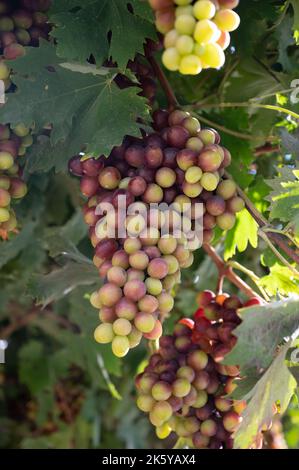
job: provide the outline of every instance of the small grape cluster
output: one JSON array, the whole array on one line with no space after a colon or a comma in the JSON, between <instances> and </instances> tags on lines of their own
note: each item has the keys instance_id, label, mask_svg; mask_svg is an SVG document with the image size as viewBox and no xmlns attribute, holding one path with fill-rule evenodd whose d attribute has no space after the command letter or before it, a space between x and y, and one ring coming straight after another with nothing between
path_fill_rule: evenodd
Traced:
<instances>
[{"instance_id":1,"label":"small grape cluster","mask_svg":"<svg viewBox=\"0 0 299 470\"><path fill-rule=\"evenodd\" d=\"M152 340L158 339L162 333L161 321L173 308L173 288L180 280L180 270L193 264L193 251L200 247L201 239L194 227L200 218L204 242L209 242L213 235L213 227L217 224L224 230L231 228L235 221L234 211L244 208L243 201L236 196L236 184L229 180L222 180L223 170L230 162L231 157L228 151L219 145L220 138L217 132L211 129L201 130L199 121L185 112L178 110L170 112L159 110L153 114L153 126L156 131L139 139L126 137L120 147L114 148L108 159L102 157L96 159L77 156L70 161L70 171L81 178L81 192L89 199L84 208L84 218L90 229L90 237L95 250L94 262L105 282L101 289L91 296L91 304L100 310L101 325L96 329L95 338L100 343L111 343L114 354L120 357L125 356L129 349L138 345L143 337ZM130 213L120 222L119 216L121 195L124 199L126 208L130 207ZM104 202L112 204L114 210L98 215L97 206ZM204 215L194 210L198 202L202 203ZM127 233L120 235L115 232L124 225ZM186 206L191 216L187 218ZM108 236L111 228L114 236ZM166 207L161 207L160 203L166 203Z\"/></svg>"},{"instance_id":2,"label":"small grape cluster","mask_svg":"<svg viewBox=\"0 0 299 470\"><path fill-rule=\"evenodd\" d=\"M25 46L38 46L40 38L47 38L49 31L48 19L46 13L50 5L50 0L22 0L12 3L5 0L0 0L0 53L2 57L0 61L0 78L4 83L6 92L14 92L14 87L10 79L11 73L9 62L25 54ZM13 231L17 225L16 217L11 205L12 199L20 199L24 197L27 191L26 185L22 180L22 171L17 159L25 155L27 148L33 144L33 138L31 134L31 130L21 123L13 127L9 125L0 124L0 229L2 238L6 238L8 232Z\"/></svg>"},{"instance_id":3,"label":"small grape cluster","mask_svg":"<svg viewBox=\"0 0 299 470\"><path fill-rule=\"evenodd\" d=\"M149 420L156 428L156 434L161 439L165 439L172 433L179 438L183 438L186 446L199 449L209 448L213 449L232 448L233 444L232 436L241 421L240 415L247 404L240 401L235 401L225 396L233 391L233 380L239 375L238 367L225 366L215 362L212 356L204 351L194 340L193 323L190 319L184 319L175 325L173 336L165 336L160 339L160 349L151 356L148 364L143 373L136 377L137 399L137 406L144 412L149 413Z\"/></svg>"},{"instance_id":4,"label":"small grape cluster","mask_svg":"<svg viewBox=\"0 0 299 470\"><path fill-rule=\"evenodd\" d=\"M156 27L164 36L164 44L165 50L162 57L163 64L169 71L177 71L185 75L197 75L204 69L212 68L219 69L225 64L225 56L224 52L230 44L230 33L238 28L240 21L238 14L232 9L238 6L239 0L148 0L156 13Z\"/></svg>"}]
</instances>

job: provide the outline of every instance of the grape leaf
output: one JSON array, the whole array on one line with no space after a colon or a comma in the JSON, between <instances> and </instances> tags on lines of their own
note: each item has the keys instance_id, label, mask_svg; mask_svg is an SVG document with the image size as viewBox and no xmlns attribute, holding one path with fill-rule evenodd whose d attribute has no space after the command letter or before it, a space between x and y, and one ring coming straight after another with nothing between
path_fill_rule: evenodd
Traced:
<instances>
[{"instance_id":1,"label":"grape leaf","mask_svg":"<svg viewBox=\"0 0 299 470\"><path fill-rule=\"evenodd\" d=\"M282 295L287 296L291 294L299 294L299 279L295 277L293 272L287 267L283 266L278 263L276 263L270 267L270 273L266 276L260 278L259 283L266 291L270 296L276 296L278 293Z\"/></svg>"},{"instance_id":2,"label":"grape leaf","mask_svg":"<svg viewBox=\"0 0 299 470\"><path fill-rule=\"evenodd\" d=\"M243 321L233 332L238 338L238 342L231 352L226 357L224 362L228 364L239 364L241 368L241 376L246 376L248 369L252 371L254 370L258 373L269 366L275 355L275 352L279 344L283 341L285 337L290 337L299 327L299 297L295 296L285 301L277 301L261 306L256 306L244 309L239 311Z\"/></svg>"},{"instance_id":3,"label":"grape leaf","mask_svg":"<svg viewBox=\"0 0 299 470\"><path fill-rule=\"evenodd\" d=\"M28 48L26 55L15 62L14 69L16 73L13 78L18 88L17 93L9 94L6 104L0 110L1 122L8 122L15 124L22 122L28 125L34 124L35 132L40 133L43 128L51 123L53 127L51 134L51 145L62 144L66 154L59 157L64 161L58 165L64 165L69 158L83 149L87 145L86 151L95 156L101 154L108 155L114 145L121 145L124 135L128 134L136 136L140 136L140 130L136 121L138 117L142 117L146 122L149 116L148 108L145 99L137 95L141 91L136 86L120 90L113 81L113 73L104 71L102 76L95 73L92 67L89 73L82 73L71 70L55 54L55 47L45 42L38 48ZM49 169L49 162L46 158L45 167ZM39 168L41 168L41 158L39 158ZM54 159L54 165L58 164Z\"/></svg>"},{"instance_id":4,"label":"grape leaf","mask_svg":"<svg viewBox=\"0 0 299 470\"><path fill-rule=\"evenodd\" d=\"M28 222L18 235L14 236L8 241L0 241L0 269L4 266L11 260L17 256L23 249L31 243L34 230L37 224L33 222Z\"/></svg>"},{"instance_id":5,"label":"grape leaf","mask_svg":"<svg viewBox=\"0 0 299 470\"><path fill-rule=\"evenodd\" d=\"M299 136L298 131L293 133L289 133L286 129L282 129L281 132L281 137L282 145L284 152L293 155L294 158L299 158Z\"/></svg>"},{"instance_id":6,"label":"grape leaf","mask_svg":"<svg viewBox=\"0 0 299 470\"><path fill-rule=\"evenodd\" d=\"M59 12L51 15L50 20L55 26L51 34L57 41L57 49L59 57L65 57L69 60L76 60L85 62L92 53L98 63L102 64L104 59L111 58L118 63L119 67L124 69L130 59L134 59L136 53L142 53L144 44L146 39L157 39L153 23L153 16L147 2L140 2L140 0L134 0L130 2L133 12L128 11L128 2L121 0L88 0L83 3L74 0L68 3L64 11L60 8Z\"/></svg>"},{"instance_id":7,"label":"grape leaf","mask_svg":"<svg viewBox=\"0 0 299 470\"><path fill-rule=\"evenodd\" d=\"M19 353L20 364L19 369L19 375L21 383L25 384L30 390L33 395L37 393L44 388L44 386L48 384L49 380L49 368L48 359L45 351L41 342L33 340L24 345L20 350Z\"/></svg>"},{"instance_id":8,"label":"grape leaf","mask_svg":"<svg viewBox=\"0 0 299 470\"><path fill-rule=\"evenodd\" d=\"M248 211L245 209L238 213L236 217L236 223L232 230L228 232L225 238L225 248L224 257L225 261L231 258L236 254L237 248L239 252L244 252L247 248L249 243L253 248L257 248L258 244L258 225Z\"/></svg>"},{"instance_id":9,"label":"grape leaf","mask_svg":"<svg viewBox=\"0 0 299 470\"><path fill-rule=\"evenodd\" d=\"M52 302L64 297L78 286L83 285L93 285L99 281L98 274L96 269L93 265L70 262L62 268L45 275L34 274L31 278L28 285L28 294L37 299L37 304L40 305L46 306Z\"/></svg>"},{"instance_id":10,"label":"grape leaf","mask_svg":"<svg viewBox=\"0 0 299 470\"><path fill-rule=\"evenodd\" d=\"M280 351L271 365L254 387L244 398L249 402L242 415L243 420L234 437L234 449L240 448L244 449L250 447L264 424L270 424L273 418L273 406L279 402L279 409L281 414L285 411L294 393L296 386L296 381L288 369L285 363L286 356L289 346L288 342Z\"/></svg>"},{"instance_id":11,"label":"grape leaf","mask_svg":"<svg viewBox=\"0 0 299 470\"><path fill-rule=\"evenodd\" d=\"M299 210L298 212L299 205L299 168L294 169L290 167L285 166L279 169L279 175L274 179L266 181L267 183L273 190L266 199L270 202L270 219L277 219L283 222L290 223L292 226L295 234L299 235Z\"/></svg>"}]
</instances>

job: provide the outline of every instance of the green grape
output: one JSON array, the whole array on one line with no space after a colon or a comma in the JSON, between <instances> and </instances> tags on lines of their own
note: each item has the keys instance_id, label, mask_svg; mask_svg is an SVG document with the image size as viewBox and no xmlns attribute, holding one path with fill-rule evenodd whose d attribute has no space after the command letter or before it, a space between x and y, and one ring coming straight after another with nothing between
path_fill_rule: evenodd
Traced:
<instances>
[{"instance_id":1,"label":"green grape","mask_svg":"<svg viewBox=\"0 0 299 470\"><path fill-rule=\"evenodd\" d=\"M10 215L9 211L5 208L0 208L0 223L4 223L6 222L10 219Z\"/></svg>"},{"instance_id":2,"label":"green grape","mask_svg":"<svg viewBox=\"0 0 299 470\"><path fill-rule=\"evenodd\" d=\"M200 56L200 58L203 64L204 64L208 67L215 68L220 68L224 65L225 61L225 55L221 47L216 43L212 43L210 44L206 44L203 49L202 53Z\"/></svg>"},{"instance_id":3,"label":"green grape","mask_svg":"<svg viewBox=\"0 0 299 470\"><path fill-rule=\"evenodd\" d=\"M218 11L215 16L214 21L221 31L227 32L231 32L235 30L239 27L240 23L240 18L238 14L234 11L229 9L225 9Z\"/></svg>"},{"instance_id":4,"label":"green grape","mask_svg":"<svg viewBox=\"0 0 299 470\"><path fill-rule=\"evenodd\" d=\"M158 438L162 440L167 438L170 434L171 433L171 429L167 422L162 425L163 426L156 427L156 434Z\"/></svg>"},{"instance_id":5,"label":"green grape","mask_svg":"<svg viewBox=\"0 0 299 470\"><path fill-rule=\"evenodd\" d=\"M180 56L176 48L175 47L171 47L166 49L163 53L162 58L162 62L165 67L169 70L172 71L176 71L179 69L180 63Z\"/></svg>"},{"instance_id":6,"label":"green grape","mask_svg":"<svg viewBox=\"0 0 299 470\"><path fill-rule=\"evenodd\" d=\"M216 11L216 7L215 6L211 1L205 0L199 0L194 4L193 9L193 13L194 15L198 20L211 19L215 16Z\"/></svg>"},{"instance_id":7,"label":"green grape","mask_svg":"<svg viewBox=\"0 0 299 470\"><path fill-rule=\"evenodd\" d=\"M194 166L189 168L188 169L185 175L185 180L186 178L187 183L193 184L197 183L201 180L203 173L200 167Z\"/></svg>"},{"instance_id":8,"label":"green grape","mask_svg":"<svg viewBox=\"0 0 299 470\"><path fill-rule=\"evenodd\" d=\"M166 34L164 38L164 48L167 49L173 47L175 47L177 39L179 38L179 36L178 32L174 29L166 33Z\"/></svg>"},{"instance_id":9,"label":"green grape","mask_svg":"<svg viewBox=\"0 0 299 470\"><path fill-rule=\"evenodd\" d=\"M194 41L193 40L190 36L186 35L181 35L177 40L175 46L180 55L187 55L192 53L194 45Z\"/></svg>"},{"instance_id":10,"label":"green grape","mask_svg":"<svg viewBox=\"0 0 299 470\"><path fill-rule=\"evenodd\" d=\"M120 357L120 358L126 356L130 348L130 344L128 338L124 336L116 336L112 341L112 350L115 356Z\"/></svg>"},{"instance_id":11,"label":"green grape","mask_svg":"<svg viewBox=\"0 0 299 470\"><path fill-rule=\"evenodd\" d=\"M184 56L181 60L179 66L179 70L181 74L186 75L195 75L199 74L202 70L202 65L201 61L198 56L190 54L191 55Z\"/></svg>"},{"instance_id":12,"label":"green grape","mask_svg":"<svg viewBox=\"0 0 299 470\"><path fill-rule=\"evenodd\" d=\"M143 312L139 312L136 316L134 321L135 325L136 328L143 333L149 333L154 329L155 325L155 319L153 315Z\"/></svg>"},{"instance_id":13,"label":"green grape","mask_svg":"<svg viewBox=\"0 0 299 470\"><path fill-rule=\"evenodd\" d=\"M127 336L131 333L132 327L131 322L123 318L118 318L120 319L115 320L113 324L113 330L116 336Z\"/></svg>"},{"instance_id":14,"label":"green grape","mask_svg":"<svg viewBox=\"0 0 299 470\"><path fill-rule=\"evenodd\" d=\"M163 423L169 419L172 415L172 408L170 404L166 401L160 401L157 403L155 403L151 411L152 415L153 416L158 420L163 422Z\"/></svg>"},{"instance_id":15,"label":"green grape","mask_svg":"<svg viewBox=\"0 0 299 470\"><path fill-rule=\"evenodd\" d=\"M194 33L194 39L200 44L207 44L215 42L219 39L221 33L220 32L216 24L213 22L209 20L200 20L196 25Z\"/></svg>"},{"instance_id":16,"label":"green grape","mask_svg":"<svg viewBox=\"0 0 299 470\"><path fill-rule=\"evenodd\" d=\"M193 34L196 23L196 22L195 18L191 15L184 14L177 17L175 23L175 28L179 34L183 35L187 35L191 36Z\"/></svg>"},{"instance_id":17,"label":"green grape","mask_svg":"<svg viewBox=\"0 0 299 470\"><path fill-rule=\"evenodd\" d=\"M219 227L220 228L225 231L229 230L233 228L235 224L236 218L233 214L226 212L224 212L224 213L216 217L217 224Z\"/></svg>"},{"instance_id":18,"label":"green grape","mask_svg":"<svg viewBox=\"0 0 299 470\"><path fill-rule=\"evenodd\" d=\"M115 334L114 336L113 328L112 324L108 323L103 323L97 327L94 333L94 337L96 341L97 342L101 344L107 344L113 341Z\"/></svg>"},{"instance_id":19,"label":"green grape","mask_svg":"<svg viewBox=\"0 0 299 470\"><path fill-rule=\"evenodd\" d=\"M145 280L145 284L147 289L147 292L152 295L157 296L162 292L163 288L162 282L158 279L152 278L150 277Z\"/></svg>"},{"instance_id":20,"label":"green grape","mask_svg":"<svg viewBox=\"0 0 299 470\"><path fill-rule=\"evenodd\" d=\"M191 385L187 379L183 378L177 378L173 383L173 395L176 397L181 398L186 397L189 393L191 389Z\"/></svg>"},{"instance_id":21,"label":"green grape","mask_svg":"<svg viewBox=\"0 0 299 470\"><path fill-rule=\"evenodd\" d=\"M147 413L151 411L155 403L155 401L151 396L147 395L139 395L136 402L138 408L142 411Z\"/></svg>"},{"instance_id":22,"label":"green grape","mask_svg":"<svg viewBox=\"0 0 299 470\"><path fill-rule=\"evenodd\" d=\"M154 399L158 401L164 401L171 397L172 391L171 385L166 382L160 381L153 385L151 392Z\"/></svg>"},{"instance_id":23,"label":"green grape","mask_svg":"<svg viewBox=\"0 0 299 470\"><path fill-rule=\"evenodd\" d=\"M200 181L200 183L205 190L209 191L213 191L217 188L219 181L219 175L212 173L207 172L205 173L204 173Z\"/></svg>"}]
</instances>

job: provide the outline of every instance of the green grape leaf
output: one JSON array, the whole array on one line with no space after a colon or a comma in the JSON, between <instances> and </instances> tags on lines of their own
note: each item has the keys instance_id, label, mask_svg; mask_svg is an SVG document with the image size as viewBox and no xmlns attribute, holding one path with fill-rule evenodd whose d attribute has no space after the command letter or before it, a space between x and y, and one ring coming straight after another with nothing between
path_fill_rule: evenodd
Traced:
<instances>
[{"instance_id":1,"label":"green grape leaf","mask_svg":"<svg viewBox=\"0 0 299 470\"><path fill-rule=\"evenodd\" d=\"M41 342L33 340L25 344L19 351L19 375L20 381L28 387L33 395L39 392L50 382L48 357Z\"/></svg>"},{"instance_id":2,"label":"green grape leaf","mask_svg":"<svg viewBox=\"0 0 299 470\"><path fill-rule=\"evenodd\" d=\"M293 157L298 159L299 157L299 136L298 132L289 133L286 129L282 129L280 135L281 133L281 137L282 147L285 153L287 153L293 155Z\"/></svg>"},{"instance_id":3,"label":"green grape leaf","mask_svg":"<svg viewBox=\"0 0 299 470\"><path fill-rule=\"evenodd\" d=\"M299 279L295 277L293 272L287 267L283 266L278 263L276 263L270 267L270 273L266 276L260 278L259 283L266 291L270 296L276 296L278 292L280 295L287 296L291 294L299 294Z\"/></svg>"},{"instance_id":4,"label":"green grape leaf","mask_svg":"<svg viewBox=\"0 0 299 470\"><path fill-rule=\"evenodd\" d=\"M0 242L0 269L4 266L10 261L20 254L19 253L31 243L34 230L36 226L36 222L28 222L18 235L14 236L9 240Z\"/></svg>"},{"instance_id":5,"label":"green grape leaf","mask_svg":"<svg viewBox=\"0 0 299 470\"><path fill-rule=\"evenodd\" d=\"M28 48L26 55L15 62L14 68L15 72L14 81L18 88L17 93L9 94L5 105L0 110L1 122L9 122L13 124L23 122L29 126L33 125L36 133L41 132L50 122L53 128L50 141L52 146L59 144L59 167L65 166L70 157L83 150L94 156L102 154L108 155L113 147L122 143L124 135L140 136L140 129L136 121L139 116L147 122L149 111L145 99L139 96L140 88L134 87L120 90L114 82L112 73L106 70L99 76L91 66L90 73L83 73L71 70L64 62L55 55L55 47L43 41L39 48ZM41 153L35 165L42 169ZM50 165L49 159L45 158L45 169L48 170ZM52 167L57 164L55 158ZM66 151L63 156L60 151Z\"/></svg>"},{"instance_id":6,"label":"green grape leaf","mask_svg":"<svg viewBox=\"0 0 299 470\"><path fill-rule=\"evenodd\" d=\"M296 386L296 381L288 369L285 363L286 355L290 344L286 344L280 351L268 369L253 388L244 398L249 402L246 408L242 414L243 419L234 437L234 448L237 449L239 448L244 449L248 448L253 444L258 433L261 432L263 425L269 425L273 418L273 408L278 402L281 415L285 411L294 393Z\"/></svg>"},{"instance_id":7,"label":"green grape leaf","mask_svg":"<svg viewBox=\"0 0 299 470\"><path fill-rule=\"evenodd\" d=\"M99 279L96 268L92 264L86 263L84 264L80 263L70 262L63 267L45 275L34 274L31 278L28 285L28 294L37 299L38 305L46 306L52 302L64 297L76 288L81 285L87 286L96 284Z\"/></svg>"},{"instance_id":8,"label":"green grape leaf","mask_svg":"<svg viewBox=\"0 0 299 470\"><path fill-rule=\"evenodd\" d=\"M236 215L236 223L232 230L228 232L225 238L225 248L224 257L225 261L231 258L235 255L237 250L240 252L244 252L247 248L249 243L253 248L257 248L258 244L258 225L248 211L244 209Z\"/></svg>"},{"instance_id":9,"label":"green grape leaf","mask_svg":"<svg viewBox=\"0 0 299 470\"><path fill-rule=\"evenodd\" d=\"M279 169L279 175L274 179L266 181L267 183L273 190L266 199L270 202L270 218L279 220L282 222L290 223L292 226L295 234L298 235L299 231L299 168L294 169L290 167L285 166Z\"/></svg>"},{"instance_id":10,"label":"green grape leaf","mask_svg":"<svg viewBox=\"0 0 299 470\"><path fill-rule=\"evenodd\" d=\"M137 0L130 1L133 12L129 11L128 2L121 0L88 0L83 3L74 0L67 3L65 10L60 8L58 12L51 15L50 20L55 26L51 34L56 39L58 55L67 59L85 62L92 53L98 63L102 64L104 60L111 57L121 69L125 68L129 60L134 58L137 53L143 53L143 49L146 39L157 39L153 23L153 15L147 2L141 2Z\"/></svg>"},{"instance_id":11,"label":"green grape leaf","mask_svg":"<svg viewBox=\"0 0 299 470\"><path fill-rule=\"evenodd\" d=\"M270 303L266 305L250 307L239 311L243 321L234 331L238 339L236 346L233 349L225 358L224 363L233 365L238 364L241 369L241 376L246 376L248 370L258 373L270 365L275 355L277 348L285 337L291 337L299 327L299 296L284 301L278 301Z\"/></svg>"}]
</instances>

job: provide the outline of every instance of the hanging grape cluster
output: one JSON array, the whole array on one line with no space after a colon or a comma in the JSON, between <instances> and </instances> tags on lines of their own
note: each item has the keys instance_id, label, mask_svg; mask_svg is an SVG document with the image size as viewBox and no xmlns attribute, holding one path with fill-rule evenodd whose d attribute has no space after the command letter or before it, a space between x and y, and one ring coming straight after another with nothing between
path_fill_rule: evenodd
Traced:
<instances>
[{"instance_id":1,"label":"hanging grape cluster","mask_svg":"<svg viewBox=\"0 0 299 470\"><path fill-rule=\"evenodd\" d=\"M25 46L38 46L40 38L47 39L49 31L48 19L46 13L50 5L50 0L24 0L13 2L0 0L0 51L1 55L0 64L0 78L4 83L6 93L14 92L15 88L10 79L11 73L9 62L25 54ZM26 185L22 180L22 170L19 162L20 158L25 156L27 148L32 145L33 141L30 129L21 123L14 127L8 125L0 125L0 232L3 237L17 227L16 215L10 204L15 200L23 198L27 191Z\"/></svg>"},{"instance_id":2,"label":"hanging grape cluster","mask_svg":"<svg viewBox=\"0 0 299 470\"><path fill-rule=\"evenodd\" d=\"M239 376L238 366L225 366L220 363L237 342L233 331L241 322L236 309L261 303L258 298L254 298L243 304L238 297L225 294L217 295L210 291L203 291L198 296L199 308L194 316L194 320L182 319L175 325L173 335L161 337L159 350L151 356L147 368L136 378L137 398L137 406L143 411L149 414L149 419L156 428L157 437L164 439L173 432L179 438L184 438L187 446L197 448L231 448L233 444L232 436L241 421L240 415L246 406L245 401L236 401L227 397L237 386L233 383Z\"/></svg>"},{"instance_id":3,"label":"hanging grape cluster","mask_svg":"<svg viewBox=\"0 0 299 470\"><path fill-rule=\"evenodd\" d=\"M219 69L225 64L225 56L224 52L230 44L230 33L239 27L240 21L238 14L232 9L238 6L239 0L148 0L156 15L156 26L159 32L164 35L164 44L165 50L162 56L162 62L169 71L177 71L185 75L197 75L204 69L212 68Z\"/></svg>"},{"instance_id":4,"label":"hanging grape cluster","mask_svg":"<svg viewBox=\"0 0 299 470\"><path fill-rule=\"evenodd\" d=\"M100 343L112 343L112 351L119 357L126 355L129 349L138 345L143 337L152 340L158 339L162 333L161 321L173 308L173 288L180 280L180 270L191 266L193 259L193 251L200 247L201 239L194 229L199 217L204 242L210 242L213 236L213 228L217 225L224 230L232 228L235 222L235 212L244 208L244 203L236 194L236 184L230 180L223 180L224 169L232 161L229 151L219 145L220 135L212 129L201 129L199 121L185 112L178 110L170 112L159 110L153 113L154 132L139 139L126 137L120 147L114 148L108 159L102 157L95 159L77 156L70 161L70 171L81 178L81 192L89 199L84 208L85 221L90 227L90 237L95 250L94 262L105 284L91 296L91 304L100 311L101 325L95 330L95 338ZM119 229L119 196L125 197L126 207L130 206L130 213L121 224L128 230L126 235L107 237L107 228ZM98 204L105 202L111 203L117 213L97 214ZM196 203L202 203L204 214L195 212ZM151 204L157 204L155 210L148 211ZM165 209L158 205L163 202L167 204ZM190 217L184 212L190 207Z\"/></svg>"}]
</instances>

